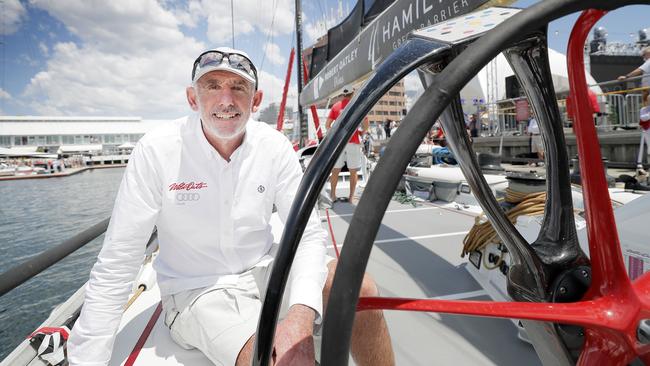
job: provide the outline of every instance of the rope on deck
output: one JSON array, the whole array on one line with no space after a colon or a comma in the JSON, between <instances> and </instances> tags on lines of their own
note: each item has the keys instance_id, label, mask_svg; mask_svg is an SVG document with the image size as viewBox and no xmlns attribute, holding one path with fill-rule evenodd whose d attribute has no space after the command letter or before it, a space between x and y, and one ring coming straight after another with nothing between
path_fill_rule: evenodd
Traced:
<instances>
[{"instance_id":1,"label":"rope on deck","mask_svg":"<svg viewBox=\"0 0 650 366\"><path fill-rule=\"evenodd\" d=\"M526 215L530 216L543 215L546 201L546 192L523 193L507 188L505 202L518 204L505 213L511 223L515 224L519 216ZM464 238L463 243L462 257L474 251L479 251L485 248L488 244L492 243L497 244L501 242L487 217L483 213L475 218L475 224ZM498 268L500 263L497 263L494 267L488 269Z\"/></svg>"}]
</instances>

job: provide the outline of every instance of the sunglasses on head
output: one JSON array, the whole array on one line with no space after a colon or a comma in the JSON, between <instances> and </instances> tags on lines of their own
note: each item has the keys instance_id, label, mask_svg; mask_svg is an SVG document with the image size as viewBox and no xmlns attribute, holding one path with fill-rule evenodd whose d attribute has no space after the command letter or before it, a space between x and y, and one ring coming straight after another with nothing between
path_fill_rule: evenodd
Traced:
<instances>
[{"instance_id":1,"label":"sunglasses on head","mask_svg":"<svg viewBox=\"0 0 650 366\"><path fill-rule=\"evenodd\" d=\"M203 53L195 60L192 71L192 80L194 80L195 75L201 68L212 65L220 65L225 59L229 66L238 70L240 70L251 76L255 81L255 89L257 89L257 71L250 59L243 55L236 53L231 53L214 50L210 50Z\"/></svg>"}]
</instances>

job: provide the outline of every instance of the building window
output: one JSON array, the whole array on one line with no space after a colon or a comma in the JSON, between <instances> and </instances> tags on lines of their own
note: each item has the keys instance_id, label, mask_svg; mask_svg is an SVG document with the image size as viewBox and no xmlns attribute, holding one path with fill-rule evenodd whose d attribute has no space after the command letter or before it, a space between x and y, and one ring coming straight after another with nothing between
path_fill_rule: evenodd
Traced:
<instances>
[{"instance_id":1,"label":"building window","mask_svg":"<svg viewBox=\"0 0 650 366\"><path fill-rule=\"evenodd\" d=\"M12 136L0 136L0 146L8 147L12 145L11 144Z\"/></svg>"},{"instance_id":2,"label":"building window","mask_svg":"<svg viewBox=\"0 0 650 366\"><path fill-rule=\"evenodd\" d=\"M70 135L63 135L62 138L62 143L65 145L70 145L74 144L74 136Z\"/></svg>"},{"instance_id":3,"label":"building window","mask_svg":"<svg viewBox=\"0 0 650 366\"><path fill-rule=\"evenodd\" d=\"M49 145L59 145L60 143L60 136L53 135L50 135L46 136L46 144Z\"/></svg>"}]
</instances>

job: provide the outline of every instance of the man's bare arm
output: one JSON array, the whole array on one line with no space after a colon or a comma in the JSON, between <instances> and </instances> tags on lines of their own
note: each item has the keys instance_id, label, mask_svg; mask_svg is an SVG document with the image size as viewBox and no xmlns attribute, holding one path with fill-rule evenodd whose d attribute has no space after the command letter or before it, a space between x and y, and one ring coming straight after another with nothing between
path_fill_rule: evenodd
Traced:
<instances>
[{"instance_id":1,"label":"man's bare arm","mask_svg":"<svg viewBox=\"0 0 650 366\"><path fill-rule=\"evenodd\" d=\"M638 69L635 69L631 72L626 75L619 76L618 79L619 80L625 80L625 79L634 77L639 76L643 74L643 70L639 69L641 68L636 68Z\"/></svg>"},{"instance_id":2,"label":"man's bare arm","mask_svg":"<svg viewBox=\"0 0 650 366\"><path fill-rule=\"evenodd\" d=\"M367 117L366 116L363 120L362 127L362 132L364 133L368 131L369 129L369 121Z\"/></svg>"},{"instance_id":3,"label":"man's bare arm","mask_svg":"<svg viewBox=\"0 0 650 366\"><path fill-rule=\"evenodd\" d=\"M325 127L326 125L326 130L329 131L334 121L334 120L330 118L329 117L326 121Z\"/></svg>"}]
</instances>

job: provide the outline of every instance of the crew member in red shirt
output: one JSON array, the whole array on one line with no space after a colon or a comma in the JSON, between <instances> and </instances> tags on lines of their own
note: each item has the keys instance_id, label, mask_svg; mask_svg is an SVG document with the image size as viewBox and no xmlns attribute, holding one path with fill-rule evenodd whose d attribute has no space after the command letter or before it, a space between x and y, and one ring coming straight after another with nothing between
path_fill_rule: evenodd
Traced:
<instances>
[{"instance_id":1,"label":"crew member in red shirt","mask_svg":"<svg viewBox=\"0 0 650 366\"><path fill-rule=\"evenodd\" d=\"M350 139L341 155L339 157L331 173L330 181L331 189L330 196L333 202L337 201L336 190L339 174L344 164L347 164L350 175L350 190L348 200L353 203L355 190L358 180L358 176L357 172L361 167L362 161L361 142L360 135L368 131L369 125L368 119L364 118L362 125L362 129L355 132ZM352 97L354 90L351 86L345 86L342 92L343 99L332 106L326 122L326 127L328 131L335 122Z\"/></svg>"},{"instance_id":2,"label":"crew member in red shirt","mask_svg":"<svg viewBox=\"0 0 650 366\"><path fill-rule=\"evenodd\" d=\"M566 111L569 118L574 124L576 119L576 114L573 101L573 93L570 92L566 100ZM601 115L600 106L598 102L597 95L590 89L588 89L588 93L590 105L592 110L592 114Z\"/></svg>"}]
</instances>

